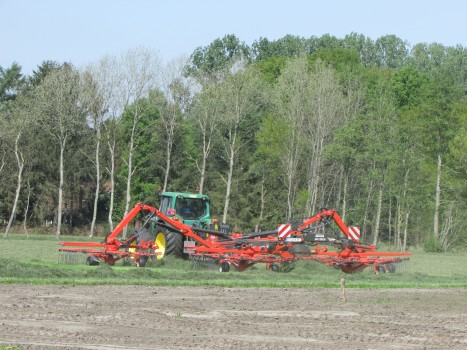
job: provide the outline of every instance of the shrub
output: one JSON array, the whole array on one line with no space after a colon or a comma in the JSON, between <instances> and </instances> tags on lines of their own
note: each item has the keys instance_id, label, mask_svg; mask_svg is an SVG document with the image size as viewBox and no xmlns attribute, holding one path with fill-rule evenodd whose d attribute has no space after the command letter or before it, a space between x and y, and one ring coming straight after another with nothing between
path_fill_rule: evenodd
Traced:
<instances>
[{"instance_id":1,"label":"shrub","mask_svg":"<svg viewBox=\"0 0 467 350\"><path fill-rule=\"evenodd\" d=\"M443 248L441 243L438 237L432 234L428 236L424 242L424 246L423 247L425 252L438 253L443 252Z\"/></svg>"}]
</instances>

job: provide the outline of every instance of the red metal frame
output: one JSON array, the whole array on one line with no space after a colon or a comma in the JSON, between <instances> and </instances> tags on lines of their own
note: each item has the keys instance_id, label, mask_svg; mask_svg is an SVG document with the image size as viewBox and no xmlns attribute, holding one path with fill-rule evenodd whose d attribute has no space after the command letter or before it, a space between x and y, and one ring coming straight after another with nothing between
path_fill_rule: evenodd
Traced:
<instances>
[{"instance_id":1,"label":"red metal frame","mask_svg":"<svg viewBox=\"0 0 467 350\"><path fill-rule=\"evenodd\" d=\"M220 264L227 263L242 271L258 263L267 263L269 268L273 264L290 263L300 260L310 260L320 262L338 268L347 273L351 273L372 266L376 269L380 266L385 266L405 260L411 253L399 252L377 252L375 246L362 244L355 240L349 232L348 228L336 211L329 209L324 209L305 221L295 230L286 237L270 234L255 234L249 235L235 234L224 240L212 235L206 239L197 234L193 228L160 212L157 208L144 204L137 204L107 237L103 243L85 242L61 242L61 251L70 252L81 252L91 256L95 256L111 265L123 258L132 258L138 266L141 257L157 256L158 245L154 241L144 242L134 245L138 232L122 242L116 238L122 231L140 212L149 212L150 217L156 217L169 225L185 237L195 242L193 246L185 247L189 255L200 258L207 258ZM330 218L334 221L341 231L348 239L346 244L341 243L336 245L338 249L332 252L325 246L320 246L317 242L313 242L311 247L306 248L305 254L295 254L293 248L295 244L304 245L304 231L314 223L321 220L329 222ZM295 237L292 241L288 237ZM219 232L220 237L224 236Z\"/></svg>"}]
</instances>

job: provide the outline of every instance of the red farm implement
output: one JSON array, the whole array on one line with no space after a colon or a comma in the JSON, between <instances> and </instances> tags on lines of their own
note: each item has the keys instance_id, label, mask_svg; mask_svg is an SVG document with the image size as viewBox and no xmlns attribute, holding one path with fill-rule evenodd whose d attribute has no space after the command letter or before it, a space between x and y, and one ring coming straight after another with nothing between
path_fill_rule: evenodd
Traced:
<instances>
[{"instance_id":1,"label":"red farm implement","mask_svg":"<svg viewBox=\"0 0 467 350\"><path fill-rule=\"evenodd\" d=\"M222 272L228 272L231 266L242 271L258 263L265 263L270 270L279 271L299 260L310 260L324 263L339 269L346 273L352 273L371 266L377 271L394 272L396 263L407 260L410 253L400 252L378 252L375 246L360 244L358 229L354 227L348 227L334 210L323 209L293 230L290 224L280 225L278 229L247 234L235 233L231 235L223 232L189 226L174 218L163 213L157 208L144 204L137 204L130 212L106 238L103 243L83 242L61 242L61 252L79 252L87 254L87 265L98 264L100 260L112 265L121 258L132 259L137 266L144 266L149 258L163 258L164 248L157 237L151 237L147 228L152 222L184 238L184 252L191 260L216 263ZM122 231L139 213L141 217L141 227L137 229L126 239L121 240L117 238ZM331 229L332 235L324 231ZM340 233L332 227L336 225ZM324 244L332 245L330 249Z\"/></svg>"}]
</instances>

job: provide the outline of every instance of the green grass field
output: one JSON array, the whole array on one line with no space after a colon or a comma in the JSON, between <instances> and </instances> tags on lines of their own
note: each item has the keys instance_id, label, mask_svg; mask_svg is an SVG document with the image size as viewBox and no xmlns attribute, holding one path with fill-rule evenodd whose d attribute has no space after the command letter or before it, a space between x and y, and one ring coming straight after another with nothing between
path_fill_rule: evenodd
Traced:
<instances>
[{"instance_id":1,"label":"green grass field","mask_svg":"<svg viewBox=\"0 0 467 350\"><path fill-rule=\"evenodd\" d=\"M195 267L192 262L179 259L167 258L162 262L156 262L143 268L118 264L113 267L103 264L99 266L85 266L86 254L75 254L74 264L61 264L58 242L54 236L40 235L30 235L29 239L21 235L12 235L5 239L0 239L1 254L0 259L0 283L7 284L15 283L32 284L85 285L107 284L120 285L185 286L263 287L300 288L320 287L325 288L335 288L340 286L340 278L345 275L347 288L467 288L467 253L425 253L420 250L414 251L410 261L398 265L397 273L375 275L370 267L361 273L347 275L330 267L315 262L303 261L296 264L294 269L287 273L275 273L266 270L265 264L258 264L243 272L238 272L233 269L227 273L220 273L216 270ZM60 240L88 240L87 237L64 237ZM96 241L103 240L99 237Z\"/></svg>"}]
</instances>

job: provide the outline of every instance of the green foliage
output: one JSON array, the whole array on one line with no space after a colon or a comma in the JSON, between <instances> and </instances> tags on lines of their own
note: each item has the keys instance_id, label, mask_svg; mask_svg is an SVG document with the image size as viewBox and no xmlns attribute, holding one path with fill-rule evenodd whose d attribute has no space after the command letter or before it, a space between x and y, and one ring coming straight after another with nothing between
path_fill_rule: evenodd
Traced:
<instances>
[{"instance_id":1,"label":"green foliage","mask_svg":"<svg viewBox=\"0 0 467 350\"><path fill-rule=\"evenodd\" d=\"M428 79L425 75L422 74L418 71L412 66L406 66L401 69L395 72L392 78L392 87L395 94L396 99L399 105L399 107L412 106L419 100L419 96L421 88L427 83Z\"/></svg>"},{"instance_id":2,"label":"green foliage","mask_svg":"<svg viewBox=\"0 0 467 350\"><path fill-rule=\"evenodd\" d=\"M191 55L191 65L187 67L187 72L189 75L196 76L204 72L208 72L215 73L223 70L234 62L243 58L248 59L249 57L249 48L234 35L230 34L225 36L221 40L220 38L216 39L210 44L204 47L198 47Z\"/></svg>"},{"instance_id":3,"label":"green foliage","mask_svg":"<svg viewBox=\"0 0 467 350\"><path fill-rule=\"evenodd\" d=\"M17 63L13 63L10 68L4 68L0 66L0 112L3 105L15 99L17 95L19 90L24 83L24 79L21 72L21 67Z\"/></svg>"},{"instance_id":4,"label":"green foliage","mask_svg":"<svg viewBox=\"0 0 467 350\"><path fill-rule=\"evenodd\" d=\"M423 247L424 251L428 253L439 253L443 252L443 248L441 243L438 237L432 234L428 236L425 240Z\"/></svg>"}]
</instances>

